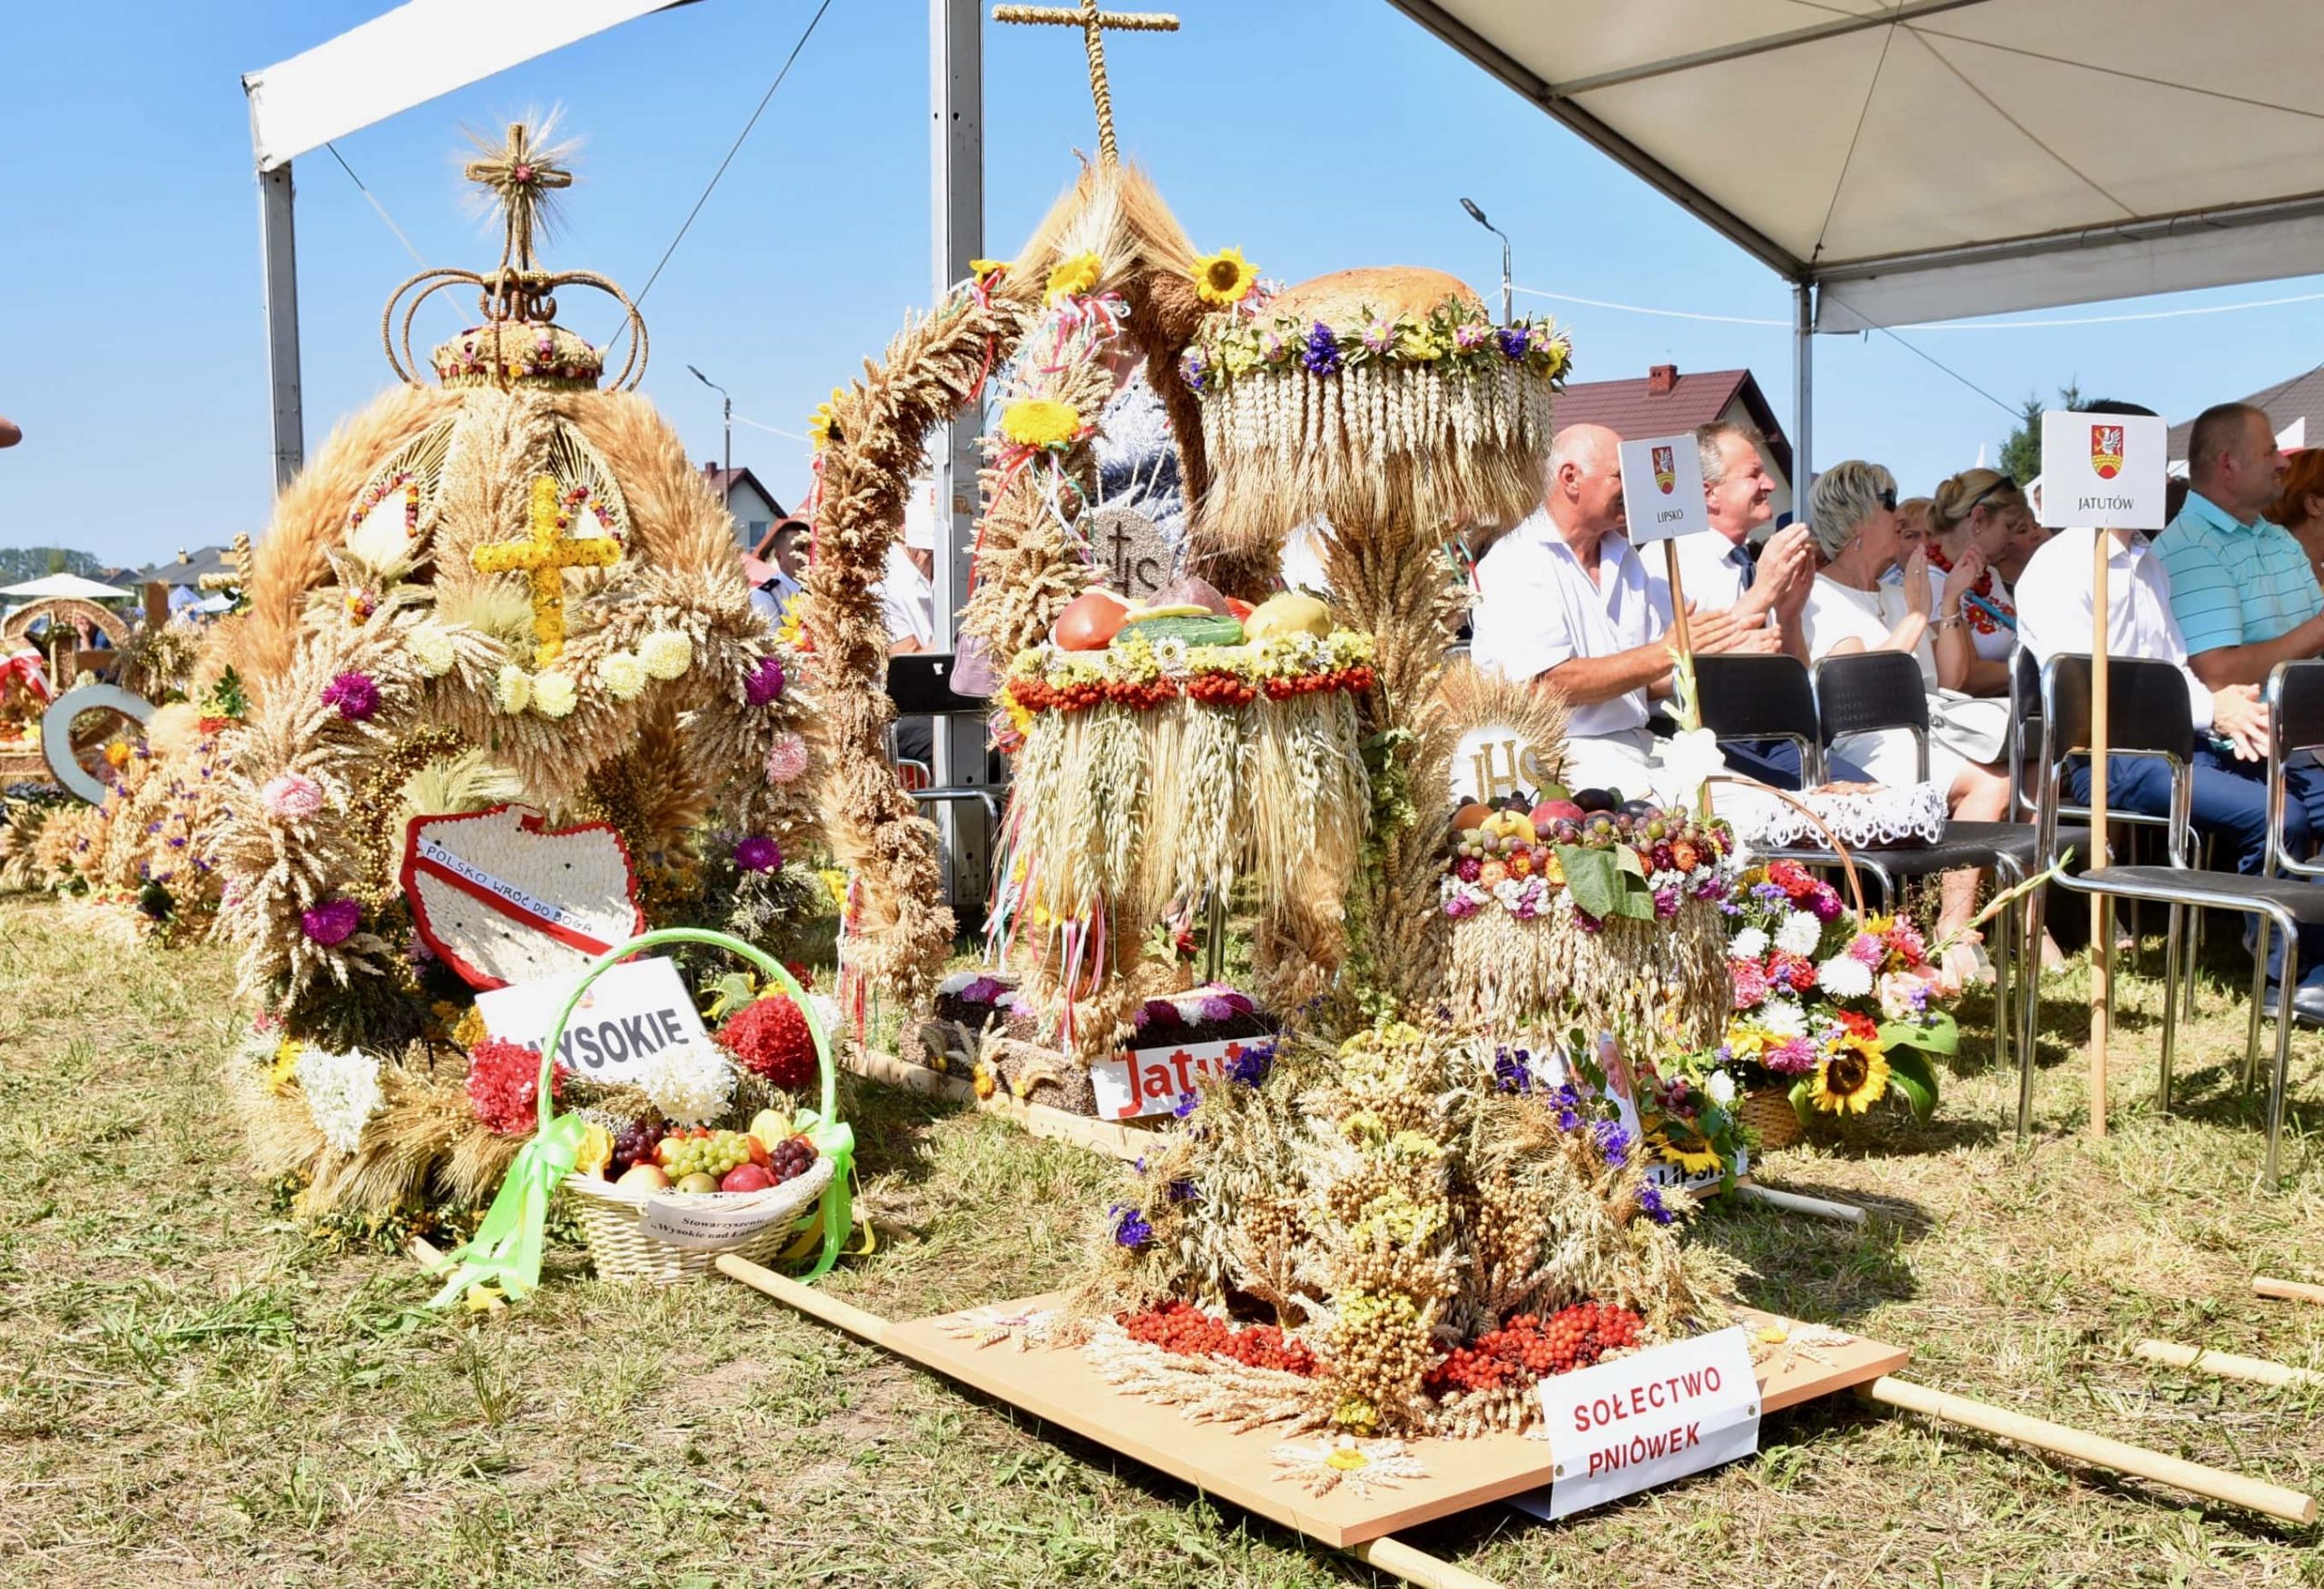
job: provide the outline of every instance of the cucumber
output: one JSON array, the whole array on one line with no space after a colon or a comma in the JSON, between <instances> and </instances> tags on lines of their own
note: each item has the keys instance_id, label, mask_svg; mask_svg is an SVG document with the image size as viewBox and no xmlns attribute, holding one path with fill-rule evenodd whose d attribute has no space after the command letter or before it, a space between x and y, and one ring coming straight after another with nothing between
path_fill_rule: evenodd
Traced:
<instances>
[{"instance_id":1,"label":"cucumber","mask_svg":"<svg viewBox=\"0 0 2324 1589\"><path fill-rule=\"evenodd\" d=\"M1238 646L1246 642L1243 625L1233 617L1205 613L1200 616L1174 616L1141 617L1129 623L1122 633L1140 635L1150 643L1172 636L1190 646Z\"/></svg>"}]
</instances>

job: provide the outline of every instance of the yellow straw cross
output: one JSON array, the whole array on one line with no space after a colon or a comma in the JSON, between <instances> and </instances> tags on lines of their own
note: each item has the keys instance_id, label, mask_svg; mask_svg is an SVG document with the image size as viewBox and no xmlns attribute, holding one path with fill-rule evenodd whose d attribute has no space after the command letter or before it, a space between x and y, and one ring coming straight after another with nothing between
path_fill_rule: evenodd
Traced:
<instances>
[{"instance_id":1,"label":"yellow straw cross","mask_svg":"<svg viewBox=\"0 0 2324 1589\"><path fill-rule=\"evenodd\" d=\"M1081 0L1078 6L997 5L990 15L1000 23L1078 26L1084 33L1090 83L1098 124L1101 163L1109 169L1119 164L1103 46L1103 30L1169 32L1178 30L1179 18L1165 14L1100 12L1095 0Z\"/></svg>"},{"instance_id":2,"label":"yellow straw cross","mask_svg":"<svg viewBox=\"0 0 2324 1589\"><path fill-rule=\"evenodd\" d=\"M531 487L528 536L526 539L481 545L471 552L472 564L480 574L523 570L529 574L536 635L536 667L546 667L561 654L565 637L563 570L569 567L608 567L619 559L619 542L606 537L570 538L562 534L567 524L555 479L545 474L534 477Z\"/></svg>"}]
</instances>

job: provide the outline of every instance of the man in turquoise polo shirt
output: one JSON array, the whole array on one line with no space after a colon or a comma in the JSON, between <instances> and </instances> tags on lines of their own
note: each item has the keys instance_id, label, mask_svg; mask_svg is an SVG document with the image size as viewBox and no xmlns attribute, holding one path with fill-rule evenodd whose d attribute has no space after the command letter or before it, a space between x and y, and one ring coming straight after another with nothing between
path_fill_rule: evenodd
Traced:
<instances>
[{"instance_id":1,"label":"man in turquoise polo shirt","mask_svg":"<svg viewBox=\"0 0 2324 1589\"><path fill-rule=\"evenodd\" d=\"M2263 686L2279 662L2312 658L2324 652L2324 595L2305 549L2290 532L2264 518L2287 467L2266 411L2247 404L2223 404L2203 411L2191 427L2189 443L2189 494L2184 507L2153 545L2170 582L2171 611L2185 637L2189 666L2205 686L2216 691L2237 686ZM2296 1015L2309 1024L2324 1024L2324 935L2302 933L2302 977L2293 1002ZM2307 831L2324 834L2324 771L2305 758L2286 769L2287 797L2307 814ZM2264 780L2265 764L2222 758L2220 765L2240 775ZM2271 954L2270 982L2280 964Z\"/></svg>"}]
</instances>

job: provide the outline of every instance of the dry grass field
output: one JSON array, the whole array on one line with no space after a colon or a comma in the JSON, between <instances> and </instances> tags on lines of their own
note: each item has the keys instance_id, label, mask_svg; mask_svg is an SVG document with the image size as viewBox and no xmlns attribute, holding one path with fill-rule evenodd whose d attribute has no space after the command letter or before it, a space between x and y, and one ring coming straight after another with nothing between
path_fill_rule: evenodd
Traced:
<instances>
[{"instance_id":1,"label":"dry grass field","mask_svg":"<svg viewBox=\"0 0 2324 1589\"><path fill-rule=\"evenodd\" d=\"M310 1242L241 1170L237 1130L212 1080L234 1027L226 957L213 950L134 956L69 932L53 904L10 899L0 918L0 1583L34 1584L963 1585L1315 1585L1372 1582L1367 1569L908 1367L719 1278L675 1290L629 1290L592 1281L577 1248L553 1251L551 1283L503 1318L428 1313L428 1283L408 1259ZM2014 1141L2014 1083L1968 1054L1930 1129L1884 1126L1772 1157L1766 1180L1869 1206L1860 1229L1726 1200L1697 1229L1753 1268L1747 1299L1909 1345L1916 1380L2314 1492L2324 1488L2324 1392L2281 1392L2146 1367L2125 1348L2150 1335L2324 1367L2324 1308L2255 1299L2253 1272L2324 1280L2324 1040L2300 1039L2284 1191L2257 1194L2258 1118L2230 1073L2242 1035L2235 993L2214 982L2182 1051L2181 1112L2152 1110L2157 985L2127 982L2112 1083L2115 1130L2102 1146L2083 1140L2082 981L2053 978L2034 1144ZM1755 1460L1553 1528L1492 1507L1413 1535L1413 1543L1508 1584L2324 1584L2324 1531L2289 1529L1947 1427L1844 1401L1771 1418ZM1073 1270L1084 1211L1104 1204L1115 1167L985 1117L863 1086L847 1098L884 1245L826 1282L857 1304L897 1317L1039 1290Z\"/></svg>"}]
</instances>

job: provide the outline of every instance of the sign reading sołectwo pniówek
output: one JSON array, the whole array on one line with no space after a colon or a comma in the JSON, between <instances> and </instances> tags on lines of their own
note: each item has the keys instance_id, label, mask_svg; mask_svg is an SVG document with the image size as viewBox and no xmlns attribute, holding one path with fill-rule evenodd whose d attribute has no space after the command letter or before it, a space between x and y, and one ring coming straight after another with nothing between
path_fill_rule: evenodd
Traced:
<instances>
[{"instance_id":1,"label":"sign reading so\u0142ectwo pni\u00f3wek","mask_svg":"<svg viewBox=\"0 0 2324 1589\"><path fill-rule=\"evenodd\" d=\"M1629 1357L1542 1379L1538 1386L1555 1474L1550 1488L1511 1498L1512 1505L1553 1520L1756 1453L1761 1396L1743 1330L1734 1327L1644 1351Z\"/></svg>"},{"instance_id":2,"label":"sign reading so\u0142ectwo pni\u00f3wek","mask_svg":"<svg viewBox=\"0 0 2324 1589\"><path fill-rule=\"evenodd\" d=\"M558 1046L560 1061L576 1075L591 1080L625 1081L640 1061L666 1049L709 1042L707 1032L672 961L657 956L627 962L606 972L589 987L566 1025ZM476 1005L490 1035L537 1050L579 979L578 975L538 979L478 993Z\"/></svg>"}]
</instances>

